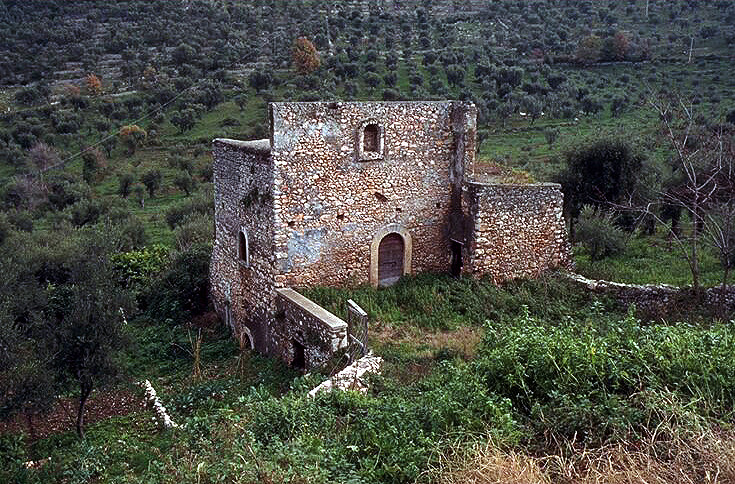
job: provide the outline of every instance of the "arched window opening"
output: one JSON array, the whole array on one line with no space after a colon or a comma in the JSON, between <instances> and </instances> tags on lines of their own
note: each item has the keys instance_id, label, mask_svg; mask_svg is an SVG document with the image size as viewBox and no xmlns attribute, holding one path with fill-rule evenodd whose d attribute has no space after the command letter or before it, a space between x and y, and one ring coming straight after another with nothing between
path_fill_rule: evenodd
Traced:
<instances>
[{"instance_id":1,"label":"arched window opening","mask_svg":"<svg viewBox=\"0 0 735 484\"><path fill-rule=\"evenodd\" d=\"M234 332L238 340L239 347L241 354L246 350L250 350L254 349L254 343L251 331L247 326L241 325L239 329Z\"/></svg>"},{"instance_id":2,"label":"arched window opening","mask_svg":"<svg viewBox=\"0 0 735 484\"><path fill-rule=\"evenodd\" d=\"M249 268L250 263L249 256L249 243L247 233L244 229L238 232L238 246L237 253L239 262Z\"/></svg>"},{"instance_id":3,"label":"arched window opening","mask_svg":"<svg viewBox=\"0 0 735 484\"><path fill-rule=\"evenodd\" d=\"M361 123L356 133L357 137L356 149L358 153L358 160L363 161L374 161L383 159L384 153L384 128L380 123L375 120L367 120Z\"/></svg>"},{"instance_id":4,"label":"arched window opening","mask_svg":"<svg viewBox=\"0 0 735 484\"><path fill-rule=\"evenodd\" d=\"M365 126L363 134L363 152L370 152L375 153L379 152L379 142L380 130L378 124L369 124Z\"/></svg>"}]
</instances>

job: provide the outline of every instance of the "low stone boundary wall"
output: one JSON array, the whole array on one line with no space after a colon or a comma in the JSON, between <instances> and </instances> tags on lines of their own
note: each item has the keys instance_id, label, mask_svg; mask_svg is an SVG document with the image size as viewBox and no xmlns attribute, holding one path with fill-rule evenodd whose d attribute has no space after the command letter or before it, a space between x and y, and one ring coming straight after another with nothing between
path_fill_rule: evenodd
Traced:
<instances>
[{"instance_id":1,"label":"low stone boundary wall","mask_svg":"<svg viewBox=\"0 0 735 484\"><path fill-rule=\"evenodd\" d=\"M327 360L337 351L347 347L347 323L333 314L291 288L276 289L276 316L274 323L273 334L277 336L273 338L274 352L290 365L307 369L317 366ZM303 362L297 361L303 357Z\"/></svg>"},{"instance_id":2,"label":"low stone boundary wall","mask_svg":"<svg viewBox=\"0 0 735 484\"><path fill-rule=\"evenodd\" d=\"M590 279L575 273L566 273L567 277L596 293L605 294L615 298L623 305L635 304L636 308L648 312L666 312L692 294L691 286L680 287L664 284L655 285L651 284L640 285L601 280ZM723 289L721 285L703 289L702 298L700 304L706 305L713 308L724 305L725 311L732 313L735 309L735 285L728 285Z\"/></svg>"}]
</instances>

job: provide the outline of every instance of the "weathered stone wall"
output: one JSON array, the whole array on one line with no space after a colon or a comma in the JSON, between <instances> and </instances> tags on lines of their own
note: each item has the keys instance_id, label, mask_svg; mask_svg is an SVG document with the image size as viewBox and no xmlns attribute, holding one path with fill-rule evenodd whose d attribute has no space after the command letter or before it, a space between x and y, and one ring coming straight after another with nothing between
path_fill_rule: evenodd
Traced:
<instances>
[{"instance_id":1,"label":"weathered stone wall","mask_svg":"<svg viewBox=\"0 0 735 484\"><path fill-rule=\"evenodd\" d=\"M276 290L277 294L276 303L276 311L273 327L273 353L289 364L293 364L294 356L294 340L303 346L305 359L304 368L309 369L319 365L324 362L337 351L347 346L347 323L299 293L289 288L281 288Z\"/></svg>"},{"instance_id":2,"label":"weathered stone wall","mask_svg":"<svg viewBox=\"0 0 735 484\"><path fill-rule=\"evenodd\" d=\"M570 273L568 277L591 291L613 297L624 307L634 304L637 309L649 313L665 315L671 310L678 311L681 304L690 304L693 297L691 286L680 287L664 284L645 284L641 285L621 283L612 281L590 279L578 274ZM711 309L718 308L732 317L735 310L735 285L728 285L723 287L719 285L704 289L699 303Z\"/></svg>"},{"instance_id":3,"label":"weathered stone wall","mask_svg":"<svg viewBox=\"0 0 735 484\"><path fill-rule=\"evenodd\" d=\"M464 254L463 272L477 276L488 276L497 282L518 277L535 277L545 270L568 266L570 259L565 226L562 214L563 195L558 184L498 185L494 185L468 181L464 186L464 201L468 218L466 222L467 230L467 249Z\"/></svg>"},{"instance_id":4,"label":"weathered stone wall","mask_svg":"<svg viewBox=\"0 0 735 484\"><path fill-rule=\"evenodd\" d=\"M228 318L227 304L229 304L229 322L233 327L243 324L248 328L256 348L264 352L268 351L268 332L266 326L274 311L273 230L273 165L270 157L268 140L246 142L222 139L216 139L213 144L213 175L215 190L215 238L210 273L213 301L218 312L224 319ZM248 263L241 261L238 255L238 233L241 229L247 234L248 248Z\"/></svg>"},{"instance_id":5,"label":"weathered stone wall","mask_svg":"<svg viewBox=\"0 0 735 484\"><path fill-rule=\"evenodd\" d=\"M305 367L318 365L346 343L346 324L288 287L321 284L377 284L379 244L384 236L396 233L403 241L403 273L448 272L451 260L450 248L457 252L462 245L463 272L470 275L491 275L496 281L530 275L568 264L568 250L561 213L562 197L558 185L498 186L465 181L465 169L474 163L476 136L476 108L471 103L441 101L433 102L356 102L272 103L270 109L271 139L247 142L220 139L213 141L216 233L211 268L212 293L216 309L235 329L247 328L256 348L293 363L295 350L304 347ZM247 257L239 257L238 232L247 234ZM400 264L400 252L387 248L388 260Z\"/></svg>"},{"instance_id":6,"label":"weathered stone wall","mask_svg":"<svg viewBox=\"0 0 735 484\"><path fill-rule=\"evenodd\" d=\"M272 103L271 108L273 162L276 168L274 218L275 230L276 286L323 284L356 284L370 282L371 245L376 234L387 225L402 227L411 236L412 254L410 272L447 271L449 266L448 242L451 210L450 166L457 161L456 132L474 129L474 105L446 101L440 102L314 103ZM362 157L360 147L360 132L368 122L380 125L383 150L380 156ZM462 159L474 156L474 130L463 145ZM463 127L457 120L471 119L473 124Z\"/></svg>"},{"instance_id":7,"label":"weathered stone wall","mask_svg":"<svg viewBox=\"0 0 735 484\"><path fill-rule=\"evenodd\" d=\"M462 199L462 190L466 172L472 168L475 162L476 142L476 124L477 110L473 104L459 104L453 109L451 117L453 136L453 153L450 162L449 177L450 187L450 208L449 237L464 244L467 230L465 224L465 209Z\"/></svg>"}]
</instances>

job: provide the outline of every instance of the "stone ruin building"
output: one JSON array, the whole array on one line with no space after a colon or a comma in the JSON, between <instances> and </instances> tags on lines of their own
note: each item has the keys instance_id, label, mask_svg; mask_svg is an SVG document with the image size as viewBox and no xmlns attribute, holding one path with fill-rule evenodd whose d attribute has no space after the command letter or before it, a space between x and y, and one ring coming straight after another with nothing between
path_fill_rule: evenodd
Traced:
<instances>
[{"instance_id":1,"label":"stone ruin building","mask_svg":"<svg viewBox=\"0 0 735 484\"><path fill-rule=\"evenodd\" d=\"M535 276L543 271L568 264L568 248L562 212L562 194L557 184L498 185L472 180L476 139L476 109L473 104L455 101L424 102L276 102L269 105L270 138L256 141L217 139L213 142L216 232L211 265L212 294L216 310L237 333L246 335L252 348L279 357L295 367L309 368L321 363L348 345L347 324L293 289L315 285L389 285L404 275L430 272L477 277L486 276L497 282L512 278Z\"/></svg>"}]
</instances>

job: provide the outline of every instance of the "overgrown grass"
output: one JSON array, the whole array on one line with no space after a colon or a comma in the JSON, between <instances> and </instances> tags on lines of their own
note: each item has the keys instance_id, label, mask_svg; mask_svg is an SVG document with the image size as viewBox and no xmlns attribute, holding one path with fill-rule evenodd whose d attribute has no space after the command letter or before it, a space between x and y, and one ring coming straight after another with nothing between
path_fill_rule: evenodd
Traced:
<instances>
[{"instance_id":1,"label":"overgrown grass","mask_svg":"<svg viewBox=\"0 0 735 484\"><path fill-rule=\"evenodd\" d=\"M560 323L571 313L585 313L596 304L593 297L581 291L572 283L552 275L530 280L518 280L499 286L486 279L478 280L471 278L455 279L447 275L424 274L412 277L406 277L390 288L376 290L370 287L346 288L320 287L303 289L303 293L324 307L341 317L346 317L346 299L351 298L367 311L374 325L410 326L432 330L450 330L467 325L481 325L488 321L503 323L510 321L517 314L520 307L526 306L532 314L547 321ZM611 310L615 307L612 301L606 301L605 305Z\"/></svg>"},{"instance_id":2,"label":"overgrown grass","mask_svg":"<svg viewBox=\"0 0 735 484\"><path fill-rule=\"evenodd\" d=\"M554 326L527 315L520 316L512 326L489 326L479 356L477 369L493 392L512 399L515 410L529 418L529 425L540 434L548 431L587 443L601 444L611 439L618 440L659 424L658 404L661 397L671 395L696 415L728 421L735 404L735 336L728 324L714 324L708 327L699 327L686 324L645 324L630 315L621 320L602 314L586 319L571 316L565 324Z\"/></svg>"},{"instance_id":3,"label":"overgrown grass","mask_svg":"<svg viewBox=\"0 0 735 484\"><path fill-rule=\"evenodd\" d=\"M436 468L447 474L458 472L443 465L491 440L503 455L515 456L552 454L558 456L533 462L544 475L558 476L553 459L564 459L562 445L597 445L607 449L656 434L655 446L664 445L661 431L674 432L691 444L729 420L735 400L735 338L728 324L714 323L704 326L642 322L609 309L609 302L597 299L561 279L551 277L496 286L485 282L428 275L405 279L393 287L379 290L314 288L305 293L342 316L346 297L351 297L371 313L371 333L384 336L375 347L387 360L384 374L373 378L369 394L343 393L319 394L314 400L305 394L324 378L317 374L302 376L269 359L251 355L244 376L237 373L237 346L224 329L207 333L203 347L203 379L193 380L186 328L135 321L129 327L138 344L130 356L131 375L151 375L159 394L180 428L163 432L153 426L148 413L137 413L89 425L86 442L78 442L71 433L53 436L29 447L12 435L0 438L1 478L14 482L277 482L419 482L438 479ZM472 352L453 352L445 336L453 333L474 341ZM40 470L25 469L24 460L52 457ZM406 335L391 342L389 327Z\"/></svg>"},{"instance_id":4,"label":"overgrown grass","mask_svg":"<svg viewBox=\"0 0 735 484\"><path fill-rule=\"evenodd\" d=\"M592 260L586 250L580 247L574 248L574 258L577 272L587 277L636 284L669 284L679 286L691 285L692 279L690 268L680 249L673 241L667 240L665 236L635 237L629 239L624 253L599 260ZM704 245L700 248L700 280L702 285L716 285L722 282L723 272L720 262L708 246Z\"/></svg>"}]
</instances>

